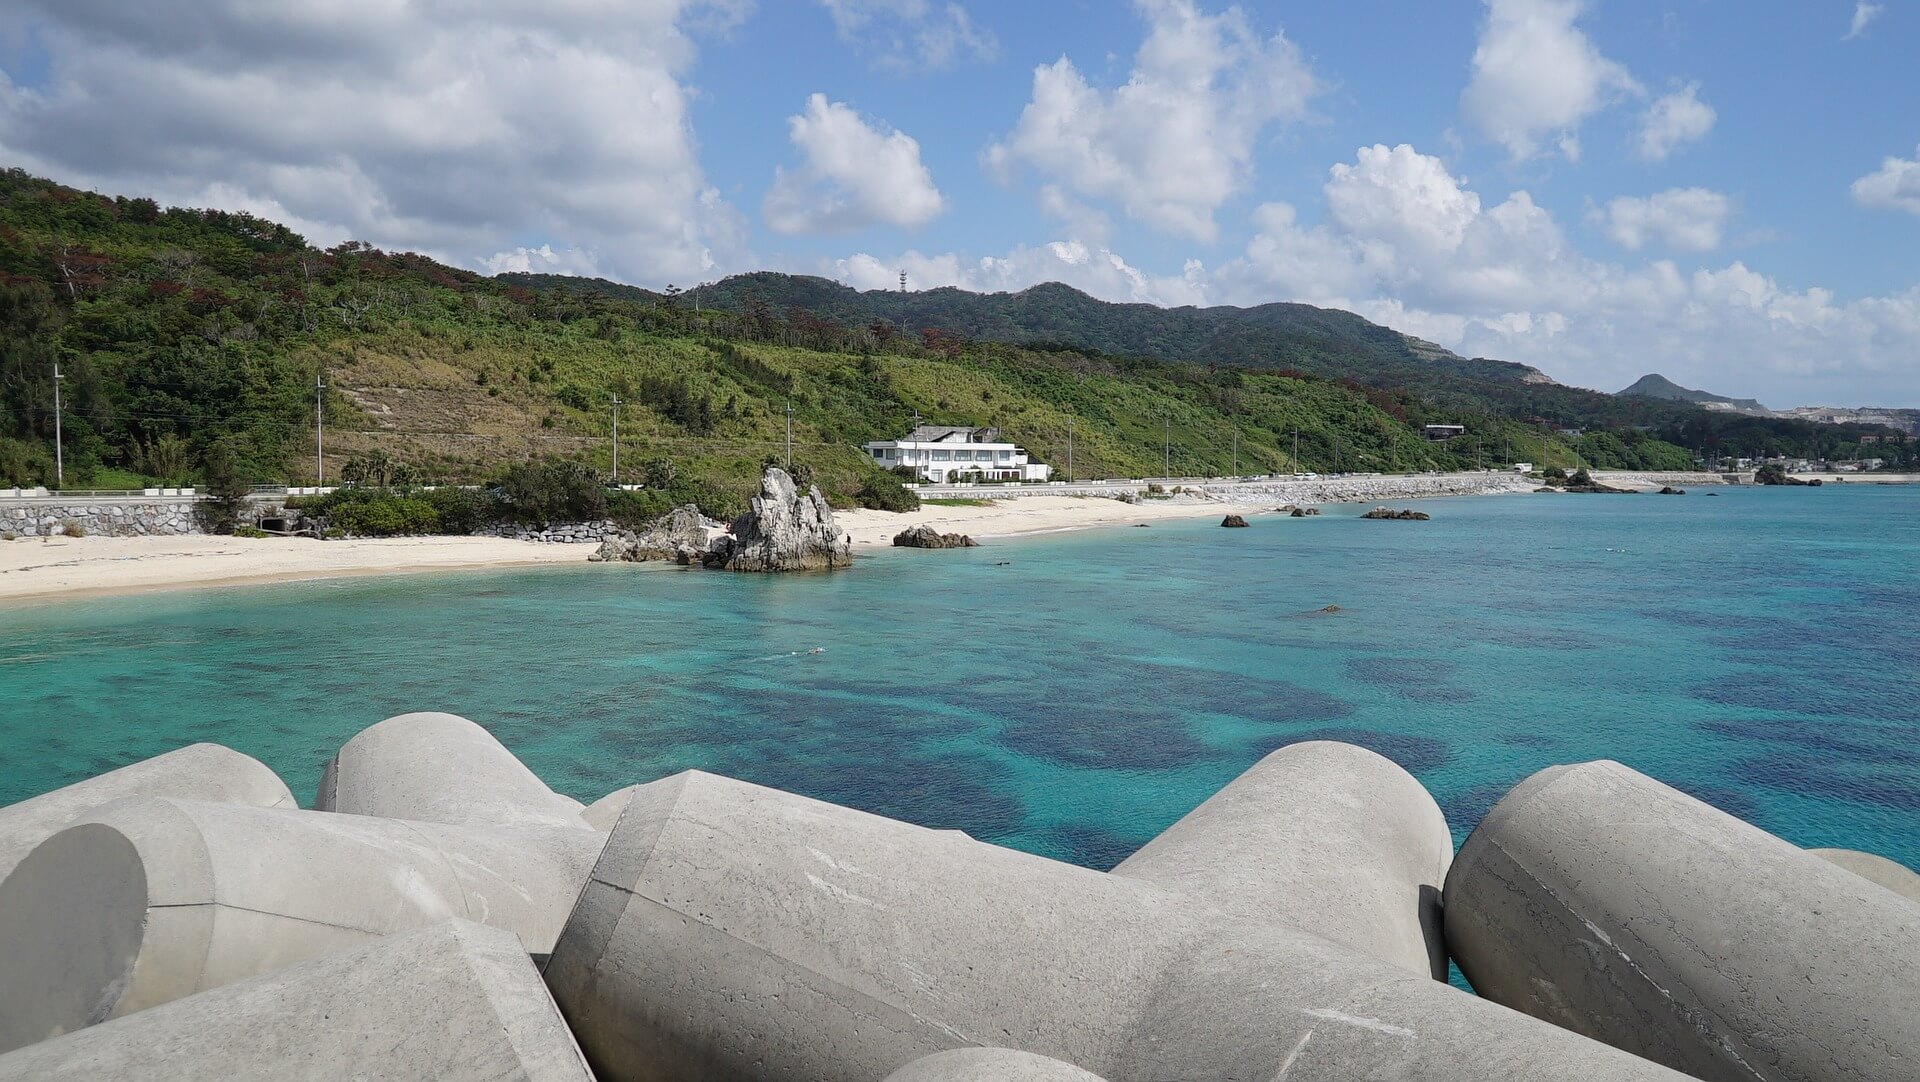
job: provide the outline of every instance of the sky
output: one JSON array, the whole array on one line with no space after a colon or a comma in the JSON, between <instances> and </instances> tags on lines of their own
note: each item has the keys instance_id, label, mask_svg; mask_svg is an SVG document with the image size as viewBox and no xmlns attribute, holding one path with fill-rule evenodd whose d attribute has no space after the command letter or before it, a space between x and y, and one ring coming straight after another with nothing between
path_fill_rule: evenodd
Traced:
<instances>
[{"instance_id":1,"label":"sky","mask_svg":"<svg viewBox=\"0 0 1920 1082\"><path fill-rule=\"evenodd\" d=\"M1142 0L219 0L130 5L119 0L10 0L0 27L0 163L105 192L247 211L288 223L322 246L353 238L474 268L598 275L659 289L761 268L823 275L862 288L958 286L996 292L1060 280L1108 300L1174 305L1299 301L1346 309L1468 355L1529 362L1563 382L1617 391L1645 372L1771 405L1920 405L1920 1L1912 0L1347 0L1341 3Z\"/></svg>"}]
</instances>

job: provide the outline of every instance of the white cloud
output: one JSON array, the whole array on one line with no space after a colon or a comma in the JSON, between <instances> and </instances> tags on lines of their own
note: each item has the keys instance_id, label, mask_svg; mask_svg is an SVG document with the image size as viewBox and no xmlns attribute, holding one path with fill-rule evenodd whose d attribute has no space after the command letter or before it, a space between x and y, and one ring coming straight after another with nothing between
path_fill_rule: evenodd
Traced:
<instances>
[{"instance_id":1,"label":"white cloud","mask_svg":"<svg viewBox=\"0 0 1920 1082\"><path fill-rule=\"evenodd\" d=\"M1487 137L1504 145L1516 160L1539 154L1543 141L1551 140L1570 161L1579 157L1578 127L1621 93L1638 94L1641 88L1623 66L1603 56L1575 23L1585 7L1582 0L1487 0L1487 14L1472 61L1472 77L1460 100L1463 113Z\"/></svg>"},{"instance_id":2,"label":"white cloud","mask_svg":"<svg viewBox=\"0 0 1920 1082\"><path fill-rule=\"evenodd\" d=\"M0 80L0 159L61 180L180 203L255 209L292 222L322 244L354 237L393 249L415 249L476 268L529 238L637 281L691 277L726 259L739 240L738 218L708 183L699 164L683 82L697 52L682 26L693 19L720 26L739 18L740 4L682 0L523 2L488 7L482 18L467 0L418 0L412 3L258 4L242 0L204 0L187 15L173 6L89 0L21 0L10 13L31 21L50 58L46 83L27 89Z\"/></svg>"},{"instance_id":3,"label":"white cloud","mask_svg":"<svg viewBox=\"0 0 1920 1082\"><path fill-rule=\"evenodd\" d=\"M1610 239L1625 248L1636 251L1650 244L1659 244L1676 251L1703 252L1715 250L1721 245L1730 211L1730 200L1722 193L1698 187L1663 191L1644 198L1618 197L1593 213L1594 220L1603 226Z\"/></svg>"},{"instance_id":4,"label":"white cloud","mask_svg":"<svg viewBox=\"0 0 1920 1082\"><path fill-rule=\"evenodd\" d=\"M936 3L931 0L819 0L828 11L842 40L866 50L878 65L904 71L948 69L966 60L989 61L999 56L999 42L990 30L975 25L967 10L957 3Z\"/></svg>"},{"instance_id":5,"label":"white cloud","mask_svg":"<svg viewBox=\"0 0 1920 1082\"><path fill-rule=\"evenodd\" d=\"M1288 299L1348 309L1461 352L1530 363L1571 382L1613 390L1651 368L1690 385L1730 388L1785 402L1829 400L1911 403L1920 345L1920 290L1842 303L1824 288L1793 289L1738 262L1688 273L1666 258L1630 265L1586 258L1571 247L1550 214L1520 190L1491 205L1436 159L1406 147L1373 147L1329 170L1326 221L1306 227L1289 204L1266 204L1253 215L1255 232L1242 257L1219 268L1206 281L1209 296L1242 305ZM1634 241L1702 250L1724 230L1726 205L1719 193L1683 190L1609 204L1601 220L1613 231L1617 206L1622 231Z\"/></svg>"},{"instance_id":6,"label":"white cloud","mask_svg":"<svg viewBox=\"0 0 1920 1082\"><path fill-rule=\"evenodd\" d=\"M1859 1L1855 6L1848 31L1841 40L1852 40L1860 36L1871 22L1884 12L1884 5Z\"/></svg>"},{"instance_id":7,"label":"white cloud","mask_svg":"<svg viewBox=\"0 0 1920 1082\"><path fill-rule=\"evenodd\" d=\"M1856 180L1851 186L1851 196L1858 205L1873 209L1897 209L1920 215L1920 148L1916 148L1915 158L1911 159L1889 157L1884 160L1880 169Z\"/></svg>"},{"instance_id":8,"label":"white cloud","mask_svg":"<svg viewBox=\"0 0 1920 1082\"><path fill-rule=\"evenodd\" d=\"M804 157L804 164L792 171L777 167L774 182L763 203L763 215L769 227L786 234L846 232L883 224L912 227L926 224L942 212L946 204L920 157L919 143L901 131L884 131L866 123L852 108L817 93L810 96L804 113L789 118L790 139Z\"/></svg>"},{"instance_id":9,"label":"white cloud","mask_svg":"<svg viewBox=\"0 0 1920 1082\"><path fill-rule=\"evenodd\" d=\"M1188 260L1180 276L1156 276L1138 269L1112 250L1072 240L1060 240L1036 246L1021 245L1005 255L971 259L952 253L928 255L912 250L884 260L868 253L858 253L820 268L822 272L858 289L896 289L900 270L907 271L910 289L918 290L952 286L980 292L1016 291L1045 282L1061 282L1105 300L1170 305L1206 303L1206 270L1197 260Z\"/></svg>"},{"instance_id":10,"label":"white cloud","mask_svg":"<svg viewBox=\"0 0 1920 1082\"><path fill-rule=\"evenodd\" d=\"M1066 56L1034 70L1032 97L1012 132L988 150L987 162L1008 177L1021 165L1033 168L1055 189L1056 203L1063 194L1117 205L1130 217L1161 231L1202 241L1215 237L1214 211L1250 183L1256 138L1270 123L1301 118L1320 86L1295 46L1280 33L1261 38L1238 7L1211 15L1200 12L1190 0L1139 0L1149 27L1126 84L1110 89L1096 88Z\"/></svg>"},{"instance_id":11,"label":"white cloud","mask_svg":"<svg viewBox=\"0 0 1920 1082\"><path fill-rule=\"evenodd\" d=\"M574 248L555 250L549 245L544 244L538 248L523 246L501 251L482 261L483 268L491 274L514 272L527 273L561 274L588 277L599 277L602 273L591 251Z\"/></svg>"},{"instance_id":12,"label":"white cloud","mask_svg":"<svg viewBox=\"0 0 1920 1082\"><path fill-rule=\"evenodd\" d=\"M1704 138L1711 130L1717 118L1716 110L1698 99L1698 84L1693 84L1658 98L1644 113L1636 142L1636 153L1645 160L1663 161L1681 146Z\"/></svg>"}]
</instances>

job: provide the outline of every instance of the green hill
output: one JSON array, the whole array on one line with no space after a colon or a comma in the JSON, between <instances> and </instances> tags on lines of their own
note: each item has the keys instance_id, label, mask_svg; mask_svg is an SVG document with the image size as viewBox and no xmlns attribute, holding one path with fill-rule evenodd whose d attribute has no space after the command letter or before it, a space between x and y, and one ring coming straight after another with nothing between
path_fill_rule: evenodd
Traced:
<instances>
[{"instance_id":1,"label":"green hill","mask_svg":"<svg viewBox=\"0 0 1920 1082\"><path fill-rule=\"evenodd\" d=\"M327 478L375 454L417 480L465 482L495 478L508 464L558 455L610 473L613 399L619 397L621 479L672 477L669 494L722 510L738 505L766 460L786 458L790 406L793 455L842 506L878 482L878 468L856 445L901 434L916 414L930 423L997 426L1046 461L1065 466L1070 432L1077 476L1197 475L1292 471L1444 469L1522 459L1539 463L1684 467L1688 453L1633 428L1543 442L1537 417L1467 398L1450 404L1380 380L1349 380L1336 362L1366 365L1409 349L1407 364L1474 365L1346 314L1296 306L1266 306L1234 333L1285 337L1298 368L1251 348L1193 364L1167 355L1209 340L1202 312L1107 305L1056 285L989 299L950 290L918 295L859 294L820 280L754 274L674 297L595 280L496 279L354 242L319 251L286 227L245 214L160 207L150 200L85 193L13 170L0 174L0 485L53 480L54 364L60 365L67 486L111 488L200 477L209 461L233 458L247 481L312 481L316 380L326 425ZM934 305L922 319L972 312L962 331L864 315L878 302ZM1428 444L1419 425L1464 421L1468 436ZM1479 365L1491 382L1526 389L1524 370ZM791 286L780 308L746 287ZM1704 410L1654 403L1714 421Z\"/></svg>"},{"instance_id":2,"label":"green hill","mask_svg":"<svg viewBox=\"0 0 1920 1082\"><path fill-rule=\"evenodd\" d=\"M1512 456L1576 465L1571 448L1541 445L1536 428L1485 417L1468 438L1431 445L1414 426L1438 416L1416 396L1299 373L1184 364L1064 348L845 327L803 310L694 311L689 302L607 282L568 281L564 289L486 278L420 257L351 243L320 251L286 228L245 214L182 209L81 192L11 170L0 179L0 484L51 481L54 362L61 366L68 487L116 487L196 476L217 449L229 449L250 481L312 481L316 380L322 381L328 476L376 451L419 480L470 481L492 477L511 462L558 454L609 472L614 396L619 397L622 479L670 464L674 489L721 508L737 502L768 458L785 458L790 405L794 457L844 506L879 472L856 444L902 433L915 413L931 423L996 425L1044 460L1065 466L1070 432L1079 477L1157 474L1222 474L1240 471L1444 469Z\"/></svg>"},{"instance_id":3,"label":"green hill","mask_svg":"<svg viewBox=\"0 0 1920 1082\"><path fill-rule=\"evenodd\" d=\"M1772 416L1772 411L1754 399L1737 399L1683 387L1656 373L1643 376L1632 385L1619 392L1620 396L1634 396L1670 400L1703 405L1713 403L1741 412L1765 416Z\"/></svg>"}]
</instances>

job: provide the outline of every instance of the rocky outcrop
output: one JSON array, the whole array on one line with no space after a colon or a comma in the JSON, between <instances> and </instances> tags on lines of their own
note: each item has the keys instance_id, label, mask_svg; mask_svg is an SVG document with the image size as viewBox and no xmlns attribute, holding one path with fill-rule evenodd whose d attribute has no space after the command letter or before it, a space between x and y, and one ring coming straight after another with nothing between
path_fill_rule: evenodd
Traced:
<instances>
[{"instance_id":1,"label":"rocky outcrop","mask_svg":"<svg viewBox=\"0 0 1920 1082\"><path fill-rule=\"evenodd\" d=\"M1409 509L1397 510L1381 507L1370 510L1359 517L1366 519L1395 520L1426 521L1430 519L1430 515L1426 513Z\"/></svg>"},{"instance_id":2,"label":"rocky outcrop","mask_svg":"<svg viewBox=\"0 0 1920 1082\"><path fill-rule=\"evenodd\" d=\"M1290 517L1298 518L1302 517L1317 516L1321 514L1320 509L1316 507L1307 507L1291 505L1279 509L1287 512Z\"/></svg>"},{"instance_id":3,"label":"rocky outcrop","mask_svg":"<svg viewBox=\"0 0 1920 1082\"><path fill-rule=\"evenodd\" d=\"M1230 514L1225 516L1220 524L1222 527L1239 528L1245 528L1249 525L1245 518L1237 514Z\"/></svg>"},{"instance_id":4,"label":"rocky outcrop","mask_svg":"<svg viewBox=\"0 0 1920 1082\"><path fill-rule=\"evenodd\" d=\"M1686 490L1669 486L1664 486L1658 490L1658 494L1667 495L1686 495Z\"/></svg>"},{"instance_id":5,"label":"rocky outcrop","mask_svg":"<svg viewBox=\"0 0 1920 1082\"><path fill-rule=\"evenodd\" d=\"M768 467L762 477L760 494L751 500L751 509L733 521L729 534L713 539L702 561L706 567L735 571L764 572L838 569L852 565L851 538L837 528L830 508L816 486L809 485L803 494L790 476L779 467Z\"/></svg>"},{"instance_id":6,"label":"rocky outcrop","mask_svg":"<svg viewBox=\"0 0 1920 1082\"><path fill-rule=\"evenodd\" d=\"M925 524L897 533L892 541L892 546L929 549L943 549L977 547L978 543L967 535L956 533L941 533L932 527Z\"/></svg>"},{"instance_id":7,"label":"rocky outcrop","mask_svg":"<svg viewBox=\"0 0 1920 1082\"><path fill-rule=\"evenodd\" d=\"M725 529L724 525L703 515L694 504L677 507L639 533L624 532L606 538L589 560L593 562L626 561L630 562L667 561L685 566L700 563L705 559L715 534Z\"/></svg>"}]
</instances>

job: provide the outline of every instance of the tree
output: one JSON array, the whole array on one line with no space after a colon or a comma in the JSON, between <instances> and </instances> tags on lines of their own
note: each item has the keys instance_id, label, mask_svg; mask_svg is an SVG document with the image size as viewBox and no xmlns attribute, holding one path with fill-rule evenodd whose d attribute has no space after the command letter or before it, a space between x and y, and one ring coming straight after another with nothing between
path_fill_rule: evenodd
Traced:
<instances>
[{"instance_id":1,"label":"tree","mask_svg":"<svg viewBox=\"0 0 1920 1082\"><path fill-rule=\"evenodd\" d=\"M236 527L250 491L248 483L240 474L237 457L228 441L220 441L211 446L202 459L202 498L195 504L195 513L203 530L209 533L230 534Z\"/></svg>"},{"instance_id":2,"label":"tree","mask_svg":"<svg viewBox=\"0 0 1920 1082\"><path fill-rule=\"evenodd\" d=\"M643 483L649 488L665 490L673 486L675 470L671 459L662 457L648 460L642 466Z\"/></svg>"}]
</instances>

